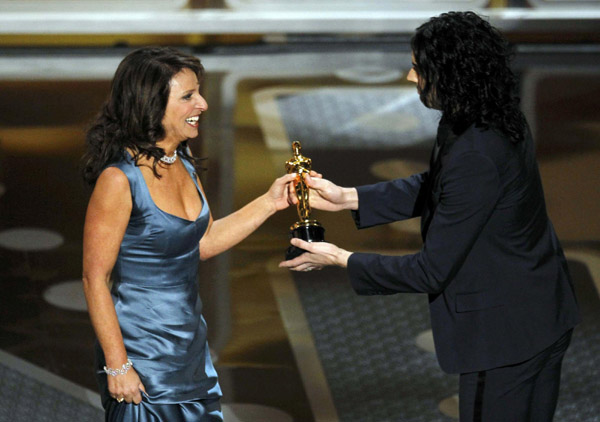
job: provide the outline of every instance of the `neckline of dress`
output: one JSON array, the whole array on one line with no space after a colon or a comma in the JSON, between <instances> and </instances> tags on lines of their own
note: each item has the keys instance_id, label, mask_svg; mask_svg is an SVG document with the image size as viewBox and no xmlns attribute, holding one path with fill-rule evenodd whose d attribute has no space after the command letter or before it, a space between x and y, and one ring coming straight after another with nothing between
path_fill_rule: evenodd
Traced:
<instances>
[{"instance_id":1,"label":"neckline of dress","mask_svg":"<svg viewBox=\"0 0 600 422\"><path fill-rule=\"evenodd\" d=\"M206 205L206 201L204 195L193 176L183 159L182 162L196 189L200 197L202 203L202 207L197 217L193 220L173 214L163 210L157 205L152 197L149 189L145 179L141 170L136 164L133 159L127 151L126 153L127 159L136 170L138 175L141 180L144 189L147 195L149 200L156 209L163 214L170 217L175 218L184 222L189 223L196 223L202 217L205 212Z\"/></svg>"}]
</instances>

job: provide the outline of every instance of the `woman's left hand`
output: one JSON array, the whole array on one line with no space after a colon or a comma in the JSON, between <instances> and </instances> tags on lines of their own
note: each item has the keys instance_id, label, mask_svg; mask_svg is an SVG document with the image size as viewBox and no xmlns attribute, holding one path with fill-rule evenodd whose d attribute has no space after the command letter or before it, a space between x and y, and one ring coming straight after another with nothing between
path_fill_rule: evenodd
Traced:
<instances>
[{"instance_id":1,"label":"woman's left hand","mask_svg":"<svg viewBox=\"0 0 600 422\"><path fill-rule=\"evenodd\" d=\"M303 271L320 270L326 266L332 265L346 268L349 257L353 253L342 249L333 244L325 242L308 242L295 238L290 241L292 245L305 250L306 252L291 260L281 262L278 267L287 268L294 271Z\"/></svg>"},{"instance_id":2,"label":"woman's left hand","mask_svg":"<svg viewBox=\"0 0 600 422\"><path fill-rule=\"evenodd\" d=\"M291 173L278 178L275 180L267 192L266 196L273 206L275 211L278 211L284 209L293 204L289 194L289 190L288 186L295 180L297 175L295 173Z\"/></svg>"}]
</instances>

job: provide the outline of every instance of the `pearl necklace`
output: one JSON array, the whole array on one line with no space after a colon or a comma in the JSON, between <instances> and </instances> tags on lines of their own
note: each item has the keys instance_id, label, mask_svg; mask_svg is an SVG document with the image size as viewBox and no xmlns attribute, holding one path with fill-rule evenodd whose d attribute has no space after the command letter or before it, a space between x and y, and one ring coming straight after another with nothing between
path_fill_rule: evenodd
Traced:
<instances>
[{"instance_id":1,"label":"pearl necklace","mask_svg":"<svg viewBox=\"0 0 600 422\"><path fill-rule=\"evenodd\" d=\"M177 151L176 149L173 153L173 155L169 157L170 156L164 155L164 156L160 158L160 161L166 164L173 164L177 159Z\"/></svg>"}]
</instances>

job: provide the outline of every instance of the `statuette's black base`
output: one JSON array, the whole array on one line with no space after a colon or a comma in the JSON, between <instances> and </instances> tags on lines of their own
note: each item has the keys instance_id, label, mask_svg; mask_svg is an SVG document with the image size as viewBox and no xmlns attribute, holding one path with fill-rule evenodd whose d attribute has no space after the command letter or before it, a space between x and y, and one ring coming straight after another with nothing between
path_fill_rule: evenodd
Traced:
<instances>
[{"instance_id":1,"label":"statuette's black base","mask_svg":"<svg viewBox=\"0 0 600 422\"><path fill-rule=\"evenodd\" d=\"M305 225L300 225L296 227L290 231L290 238L299 238L306 241L311 242L320 242L324 241L324 235L325 229L321 225L315 224L309 224ZM285 256L286 260L289 260L295 258L305 252L305 250L291 245L286 251Z\"/></svg>"}]
</instances>

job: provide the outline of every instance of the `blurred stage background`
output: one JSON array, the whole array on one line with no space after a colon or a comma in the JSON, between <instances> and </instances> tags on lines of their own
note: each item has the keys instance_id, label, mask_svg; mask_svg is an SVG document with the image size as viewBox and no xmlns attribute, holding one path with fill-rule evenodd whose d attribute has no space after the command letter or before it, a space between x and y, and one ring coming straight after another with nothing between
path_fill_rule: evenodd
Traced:
<instances>
[{"instance_id":1,"label":"blurred stage background","mask_svg":"<svg viewBox=\"0 0 600 422\"><path fill-rule=\"evenodd\" d=\"M102 105L118 62L131 50L142 45L171 45L198 56L207 70L202 89L210 110L202 116L200 136L191 143L196 156L206 157L202 177L214 217L223 216L263 192L283 172L292 140L300 140L315 169L339 184L349 186L410 175L426 167L438 117L420 104L413 85L404 80L410 66L410 36L415 28L430 17L449 10L473 10L488 17L516 46L515 70L520 77L522 105L534 132L549 212L566 251L579 293L584 322L577 330L565 364L563 391L556 421L600 421L600 223L600 106L600 0L406 0L305 0L98 0L0 0L0 421L98 421L103 419L92 370L94 334L88 318L80 283L82 226L89 192L77 175L86 126ZM293 276L276 268L287 245L288 227L298 219L294 208L279 213L232 251L201 265L199 283L209 327L209 339L223 388L227 422L451 421L457 418L457 378L440 372L433 353L425 296L358 297L353 294L342 271L328 270L312 276ZM325 227L327 239L347 249L399 254L419 250L418 220L357 232L349 215L315 213Z\"/></svg>"}]
</instances>

